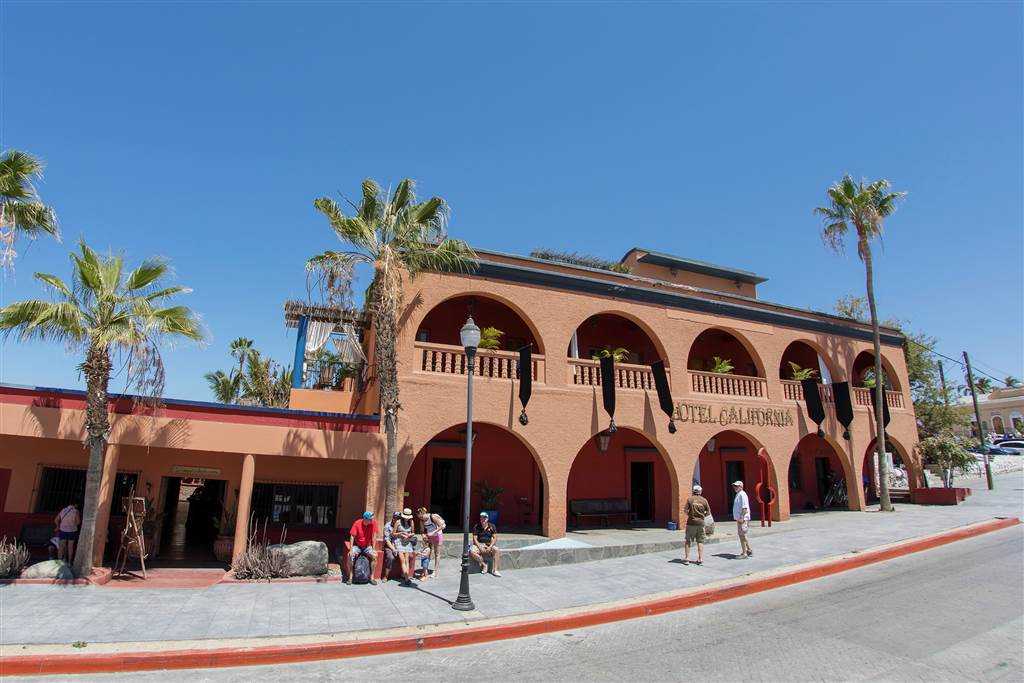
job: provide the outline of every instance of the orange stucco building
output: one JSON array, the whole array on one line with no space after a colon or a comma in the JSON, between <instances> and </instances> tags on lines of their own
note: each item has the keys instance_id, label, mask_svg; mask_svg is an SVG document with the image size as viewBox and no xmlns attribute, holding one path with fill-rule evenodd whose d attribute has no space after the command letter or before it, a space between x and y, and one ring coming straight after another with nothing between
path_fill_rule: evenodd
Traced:
<instances>
[{"instance_id":1,"label":"orange stucco building","mask_svg":"<svg viewBox=\"0 0 1024 683\"><path fill-rule=\"evenodd\" d=\"M874 489L871 395L863 383L873 364L870 327L856 321L766 302L756 297L762 276L635 248L622 258L630 274L479 250L477 269L465 274L426 273L408 282L397 349L402 410L399 417L400 477L407 507L424 505L444 514L455 527L461 518L466 409L466 360L458 335L467 318L501 331L497 349L479 349L474 380L473 514L482 506L481 485L501 489L492 505L502 528L519 528L558 538L570 526L603 522L578 515L580 500L619 500L628 511L618 523L658 524L677 521L692 481L700 481L717 517L729 518L730 480L743 478L753 499L758 482L777 492L766 509L774 520L785 520L792 513L836 504L862 510ZM385 452L372 371L362 378L317 387L297 380L289 410L170 401L152 415L123 400L112 403L114 429L104 474L102 520L117 518L116 493L133 484L163 515L159 532L174 535L174 509L181 486L204 482L222 521L234 517L236 551L245 538L244 518L267 519L271 528L288 525L288 539L319 538L339 543L353 518L366 507L382 515ZM17 534L23 525L45 520L61 494L67 496L84 466L82 394L76 392L0 387L0 533ZM899 331L882 328L882 357L887 383L889 452L906 469L911 490L921 474L915 453L917 434ZM619 349L615 371L617 432L609 434L596 351ZM791 379L794 366L815 372L826 413L823 439L806 413L801 384ZM836 418L832 382L850 382L854 417L847 440ZM663 361L674 407L675 433L659 405L651 363ZM523 425L519 395L520 349L529 346L532 389ZM372 328L356 330L372 369ZM300 322L300 350L307 323Z\"/></svg>"}]
</instances>

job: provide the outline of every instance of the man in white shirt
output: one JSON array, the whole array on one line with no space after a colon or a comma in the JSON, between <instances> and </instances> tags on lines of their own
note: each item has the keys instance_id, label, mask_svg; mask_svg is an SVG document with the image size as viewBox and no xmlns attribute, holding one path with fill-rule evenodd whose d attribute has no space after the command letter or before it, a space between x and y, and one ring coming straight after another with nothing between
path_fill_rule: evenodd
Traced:
<instances>
[{"instance_id":1,"label":"man in white shirt","mask_svg":"<svg viewBox=\"0 0 1024 683\"><path fill-rule=\"evenodd\" d=\"M743 489L744 485L740 479L732 483L735 494L733 505L733 517L737 524L737 532L741 547L741 553L738 559L746 559L752 556L752 551L747 536L749 525L749 521L751 517L749 500L746 493Z\"/></svg>"}]
</instances>

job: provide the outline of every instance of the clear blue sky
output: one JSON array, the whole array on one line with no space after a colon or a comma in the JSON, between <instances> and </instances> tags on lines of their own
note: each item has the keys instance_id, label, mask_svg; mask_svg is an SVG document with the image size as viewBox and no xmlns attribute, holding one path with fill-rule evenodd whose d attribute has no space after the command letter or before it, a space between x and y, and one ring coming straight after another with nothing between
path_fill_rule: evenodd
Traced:
<instances>
[{"instance_id":1,"label":"clear blue sky","mask_svg":"<svg viewBox=\"0 0 1024 683\"><path fill-rule=\"evenodd\" d=\"M34 270L68 274L66 253L82 235L96 248L120 250L131 260L160 254L173 260L179 281L195 289L186 302L202 314L212 336L208 347L176 347L165 352L170 397L209 399L202 373L228 365L226 344L241 334L290 364L294 335L283 327L282 301L305 295L304 258L336 244L311 200L338 191L354 196L364 176L386 183L408 175L452 204L451 233L483 248L525 253L541 245L618 258L634 244L757 272L771 278L760 290L764 299L827 311L841 294L864 292L863 268L854 254L839 258L824 251L811 209L823 201L825 187L843 174L887 178L910 195L891 222L875 263L880 312L937 336L951 356L966 348L992 375L1024 374L1022 319L1022 12L1020 4L588 4L7 3L2 8L2 147L29 150L48 161L42 196L59 211L66 242L38 241L22 251L15 278L4 282L3 302L37 295ZM0 381L80 388L76 363L59 345L20 345L11 340L3 347Z\"/></svg>"}]
</instances>

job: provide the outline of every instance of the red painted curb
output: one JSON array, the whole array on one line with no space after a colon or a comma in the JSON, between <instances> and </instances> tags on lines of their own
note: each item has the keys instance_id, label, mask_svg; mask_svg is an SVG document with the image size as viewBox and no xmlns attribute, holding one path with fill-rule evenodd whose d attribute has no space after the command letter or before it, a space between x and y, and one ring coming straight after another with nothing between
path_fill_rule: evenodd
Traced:
<instances>
[{"instance_id":1,"label":"red painted curb","mask_svg":"<svg viewBox=\"0 0 1024 683\"><path fill-rule=\"evenodd\" d=\"M247 648L201 649L114 654L0 656L0 675L71 674L149 671L153 670L210 668L281 664L385 654L460 646L567 630L692 608L815 579L933 548L1021 524L1017 517L993 520L818 564L717 587L587 612L479 627L469 625L462 629L420 636L409 635L371 640L356 640Z\"/></svg>"}]
</instances>

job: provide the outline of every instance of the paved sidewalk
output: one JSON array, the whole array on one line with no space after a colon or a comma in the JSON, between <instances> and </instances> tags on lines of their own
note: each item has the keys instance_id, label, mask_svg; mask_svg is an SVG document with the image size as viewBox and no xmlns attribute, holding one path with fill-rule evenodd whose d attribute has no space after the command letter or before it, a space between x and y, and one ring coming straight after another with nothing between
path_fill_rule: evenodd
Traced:
<instances>
[{"instance_id":1,"label":"paved sidewalk","mask_svg":"<svg viewBox=\"0 0 1024 683\"><path fill-rule=\"evenodd\" d=\"M954 507L899 506L896 514L841 512L805 514L767 529L752 527L753 560L734 560L735 540L707 546L704 567L681 565L678 552L658 553L580 564L505 571L503 577L474 576L471 583L476 612L459 613L449 607L458 591L457 562L445 563L442 576L407 589L393 582L381 587L331 584L275 584L217 585L201 589L137 589L129 591L89 587L18 585L0 587L0 654L15 654L12 644L145 641L335 633L449 622L505 616L606 602L688 587L885 544L999 516L1024 515L1024 477L1020 472L997 477L997 491L988 493L980 482L958 483L975 486L975 493L965 504Z\"/></svg>"}]
</instances>

